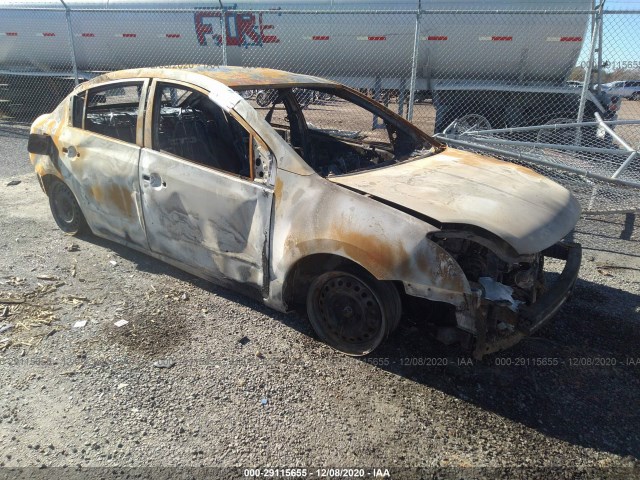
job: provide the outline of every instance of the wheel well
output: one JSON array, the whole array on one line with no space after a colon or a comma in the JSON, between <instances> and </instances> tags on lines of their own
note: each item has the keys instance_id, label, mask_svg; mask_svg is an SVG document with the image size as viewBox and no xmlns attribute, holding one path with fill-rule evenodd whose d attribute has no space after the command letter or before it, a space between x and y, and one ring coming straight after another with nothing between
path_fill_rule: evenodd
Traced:
<instances>
[{"instance_id":1,"label":"wheel well","mask_svg":"<svg viewBox=\"0 0 640 480\"><path fill-rule=\"evenodd\" d=\"M49 191L51 184L55 181L60 181L55 175L51 174L47 174L41 177L40 178L41 184L45 193L49 196Z\"/></svg>"},{"instance_id":2,"label":"wheel well","mask_svg":"<svg viewBox=\"0 0 640 480\"><path fill-rule=\"evenodd\" d=\"M285 304L292 308L296 309L304 306L306 301L307 292L312 281L317 275L328 271L347 268L353 272L364 272L370 275L373 275L359 264L347 258L332 254L313 254L298 260L289 271L284 282L283 297ZM398 282L393 282L402 295L404 289L399 288Z\"/></svg>"}]
</instances>

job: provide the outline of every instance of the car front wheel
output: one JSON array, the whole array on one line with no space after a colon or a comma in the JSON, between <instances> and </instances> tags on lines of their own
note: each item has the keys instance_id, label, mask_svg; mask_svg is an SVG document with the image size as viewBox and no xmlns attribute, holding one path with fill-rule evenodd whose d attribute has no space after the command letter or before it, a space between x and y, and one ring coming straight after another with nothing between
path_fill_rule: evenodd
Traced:
<instances>
[{"instance_id":1,"label":"car front wheel","mask_svg":"<svg viewBox=\"0 0 640 480\"><path fill-rule=\"evenodd\" d=\"M69 235L77 235L82 233L86 233L88 229L85 218L74 195L67 185L61 182L56 180L49 186L49 202L53 217L60 229L65 233Z\"/></svg>"},{"instance_id":2,"label":"car front wheel","mask_svg":"<svg viewBox=\"0 0 640 480\"><path fill-rule=\"evenodd\" d=\"M386 337L398 324L401 312L400 295L391 283L381 282L363 272L353 273L342 271L330 271L320 275L311 283L307 297L307 313L313 327L319 338L333 348L348 355L357 356L365 355L377 348Z\"/></svg>"}]
</instances>

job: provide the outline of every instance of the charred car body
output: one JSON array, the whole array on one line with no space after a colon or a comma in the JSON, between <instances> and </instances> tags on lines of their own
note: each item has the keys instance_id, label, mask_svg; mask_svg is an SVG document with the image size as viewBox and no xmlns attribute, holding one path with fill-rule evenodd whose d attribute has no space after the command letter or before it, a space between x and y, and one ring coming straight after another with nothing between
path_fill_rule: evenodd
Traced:
<instances>
[{"instance_id":1,"label":"charred car body","mask_svg":"<svg viewBox=\"0 0 640 480\"><path fill-rule=\"evenodd\" d=\"M580 245L560 242L576 224L581 209L572 194L558 184L521 166L446 147L379 104L344 86L324 79L274 70L231 67L184 66L111 72L81 85L51 113L40 117L33 124L29 141L30 156L57 223L67 234L89 229L95 234L135 248L223 286L238 288L282 312L303 305L318 336L337 350L353 355L368 354L396 328L403 312L413 307L414 313L426 317L438 305L451 314L433 317L442 340L466 344L478 356L510 346L551 318L569 296L579 272ZM567 260L563 272L551 287L544 285L543 267L545 256ZM239 91L273 89L271 105L260 110L242 98ZM303 110L297 99L301 89L309 89L328 101Z\"/></svg>"}]
</instances>

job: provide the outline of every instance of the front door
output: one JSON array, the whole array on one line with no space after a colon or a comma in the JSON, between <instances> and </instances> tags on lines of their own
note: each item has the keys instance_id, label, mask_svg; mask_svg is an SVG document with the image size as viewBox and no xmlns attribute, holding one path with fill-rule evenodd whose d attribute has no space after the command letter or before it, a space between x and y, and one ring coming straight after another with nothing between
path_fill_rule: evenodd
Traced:
<instances>
[{"instance_id":1,"label":"front door","mask_svg":"<svg viewBox=\"0 0 640 480\"><path fill-rule=\"evenodd\" d=\"M200 275L224 283L243 283L260 290L264 287L263 266L267 246L273 189L258 178L253 178L253 135L230 114L211 101L203 90L181 84L159 82L153 85L153 110L147 118L152 124L153 137L150 148L142 148L140 164L140 177L143 209L149 244L151 250L189 266Z\"/></svg>"}]
</instances>

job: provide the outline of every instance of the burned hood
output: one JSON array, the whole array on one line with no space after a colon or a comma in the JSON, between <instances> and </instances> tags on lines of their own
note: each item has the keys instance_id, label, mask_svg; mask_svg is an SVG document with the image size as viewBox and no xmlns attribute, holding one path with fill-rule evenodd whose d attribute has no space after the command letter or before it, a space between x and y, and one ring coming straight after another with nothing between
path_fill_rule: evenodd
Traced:
<instances>
[{"instance_id":1,"label":"burned hood","mask_svg":"<svg viewBox=\"0 0 640 480\"><path fill-rule=\"evenodd\" d=\"M568 234L575 225L580 215L580 205L569 191L553 181L522 166L454 149L448 148L432 156L379 169L330 178L332 182L369 195L373 197L428 218L437 226L466 224L484 229L500 237L509 244L520 254L536 253L552 245Z\"/></svg>"}]
</instances>

